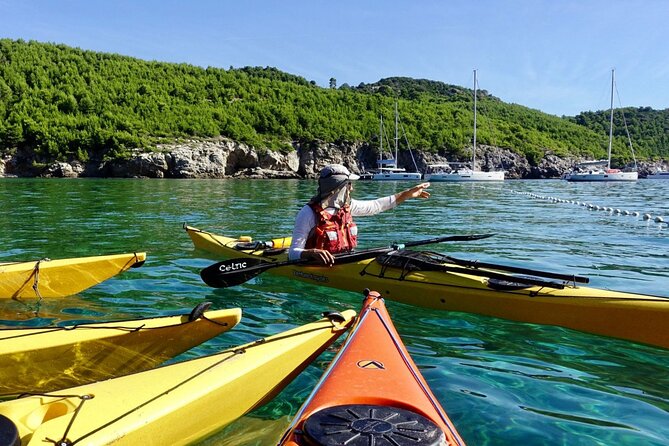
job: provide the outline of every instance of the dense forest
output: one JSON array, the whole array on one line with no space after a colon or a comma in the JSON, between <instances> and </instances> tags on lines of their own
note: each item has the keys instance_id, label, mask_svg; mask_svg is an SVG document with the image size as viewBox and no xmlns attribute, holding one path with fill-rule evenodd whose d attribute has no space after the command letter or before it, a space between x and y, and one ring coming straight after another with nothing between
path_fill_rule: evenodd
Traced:
<instances>
[{"instance_id":1,"label":"dense forest","mask_svg":"<svg viewBox=\"0 0 669 446\"><path fill-rule=\"evenodd\" d=\"M329 88L318 87L314 82L271 68L248 67L239 69L203 68L190 65L146 61L119 55L87 51L63 45L0 39L0 154L27 153L37 162L126 158L133 149L153 150L157 144L187 138L212 138L222 136L250 144L259 150L293 151L292 142L320 140L328 142L361 141L378 144L379 115L391 120L395 101L397 101L403 129L415 149L452 156L462 155L472 139L473 90L434 81L390 77L373 84L343 85L337 88L334 79ZM589 158L604 158L608 139L608 111L585 112L575 117L556 117L520 105L504 103L484 90L478 90L478 142L510 149L526 156L532 164L548 153ZM624 120L631 134L637 159L669 158L669 110L658 111L648 108L624 109ZM616 113L614 153L618 164L631 159L622 113Z\"/></svg>"}]
</instances>

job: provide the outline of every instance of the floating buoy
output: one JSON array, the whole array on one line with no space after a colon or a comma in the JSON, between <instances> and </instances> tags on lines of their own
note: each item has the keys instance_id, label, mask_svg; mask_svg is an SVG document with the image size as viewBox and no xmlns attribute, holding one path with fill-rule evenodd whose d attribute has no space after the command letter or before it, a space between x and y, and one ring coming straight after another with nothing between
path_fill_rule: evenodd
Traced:
<instances>
[{"instance_id":1,"label":"floating buoy","mask_svg":"<svg viewBox=\"0 0 669 446\"><path fill-rule=\"evenodd\" d=\"M514 193L531 197L535 199L548 201L554 203L566 203L585 207L589 210L595 210L607 212L610 215L621 215L639 217L642 215L644 220L648 221L653 220L658 223L669 226L669 222L665 222L664 218L659 216L655 217L649 213L643 214L637 211L633 211L605 206L598 205L584 201L571 200L552 196L539 195L535 193L525 192L520 192L512 191Z\"/></svg>"}]
</instances>

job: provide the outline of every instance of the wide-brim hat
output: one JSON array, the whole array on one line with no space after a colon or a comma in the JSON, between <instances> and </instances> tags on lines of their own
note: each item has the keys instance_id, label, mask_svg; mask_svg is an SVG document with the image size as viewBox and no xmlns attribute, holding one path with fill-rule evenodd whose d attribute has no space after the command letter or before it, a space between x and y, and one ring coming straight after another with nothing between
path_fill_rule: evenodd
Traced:
<instances>
[{"instance_id":1,"label":"wide-brim hat","mask_svg":"<svg viewBox=\"0 0 669 446\"><path fill-rule=\"evenodd\" d=\"M319 179L319 190L317 196L313 197L320 200L326 197L332 192L338 189L342 186L350 182L361 178L357 175L352 173L344 166L340 164L331 164L324 167L320 172Z\"/></svg>"}]
</instances>

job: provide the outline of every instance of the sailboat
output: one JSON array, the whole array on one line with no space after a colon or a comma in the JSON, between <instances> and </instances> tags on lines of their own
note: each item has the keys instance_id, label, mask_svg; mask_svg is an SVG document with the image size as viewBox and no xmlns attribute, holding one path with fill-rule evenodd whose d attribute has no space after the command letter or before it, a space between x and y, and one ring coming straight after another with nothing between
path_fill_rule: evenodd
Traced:
<instances>
[{"instance_id":1,"label":"sailboat","mask_svg":"<svg viewBox=\"0 0 669 446\"><path fill-rule=\"evenodd\" d=\"M399 135L398 131L399 117L398 113L397 102L395 102L395 153L393 159L383 159L383 137L384 133L383 126L383 117L381 116L379 147L379 160L377 160L378 169L374 174L373 172L371 179L378 181L394 181L403 180L420 181L423 175L419 172L408 172L403 168L399 168L397 164L398 157Z\"/></svg>"},{"instance_id":2,"label":"sailboat","mask_svg":"<svg viewBox=\"0 0 669 446\"><path fill-rule=\"evenodd\" d=\"M430 172L425 175L425 181L440 182L487 181L503 181L505 175L504 171L493 171L485 172L476 169L477 119L477 70L473 70L474 76L474 131L471 163L461 163L433 164L429 165ZM443 168L450 168L453 166L459 166L458 170L445 172Z\"/></svg>"},{"instance_id":3,"label":"sailboat","mask_svg":"<svg viewBox=\"0 0 669 446\"><path fill-rule=\"evenodd\" d=\"M580 163L575 166L572 171L566 174L564 178L568 181L577 182L616 181L636 181L638 178L638 171L623 171L611 168L611 153L613 137L614 92L615 80L615 70L612 68L611 81L610 122L608 150L608 155L607 160L591 161ZM632 148L630 139L630 150ZM636 160L634 160L636 170ZM632 154L634 158L633 150Z\"/></svg>"}]
</instances>

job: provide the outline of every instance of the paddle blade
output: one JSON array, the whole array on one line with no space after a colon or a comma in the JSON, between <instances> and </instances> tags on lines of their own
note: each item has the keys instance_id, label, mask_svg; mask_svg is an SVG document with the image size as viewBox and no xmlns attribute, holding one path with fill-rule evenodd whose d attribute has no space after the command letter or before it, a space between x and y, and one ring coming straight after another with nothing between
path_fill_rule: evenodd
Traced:
<instances>
[{"instance_id":1,"label":"paddle blade","mask_svg":"<svg viewBox=\"0 0 669 446\"><path fill-rule=\"evenodd\" d=\"M274 264L261 259L251 258L239 258L222 261L209 266L200 271L200 275L205 284L211 287L218 288L224 288L238 285L244 283L263 272L267 269L272 268Z\"/></svg>"}]
</instances>

